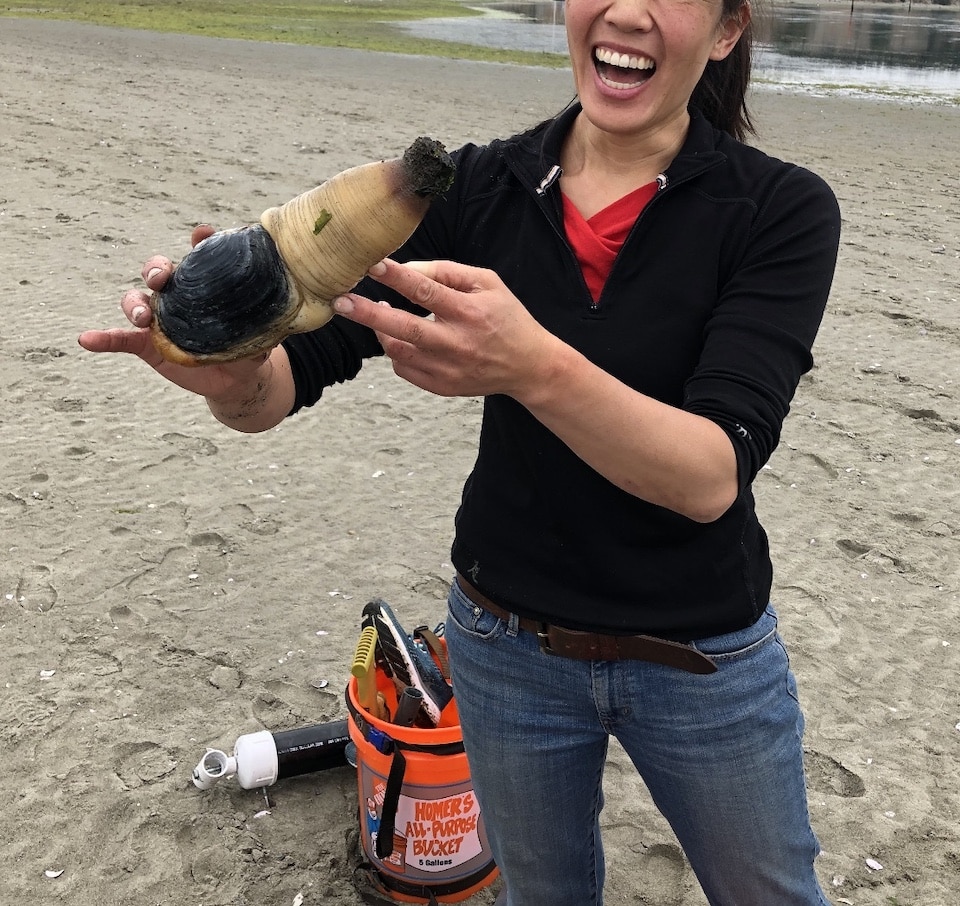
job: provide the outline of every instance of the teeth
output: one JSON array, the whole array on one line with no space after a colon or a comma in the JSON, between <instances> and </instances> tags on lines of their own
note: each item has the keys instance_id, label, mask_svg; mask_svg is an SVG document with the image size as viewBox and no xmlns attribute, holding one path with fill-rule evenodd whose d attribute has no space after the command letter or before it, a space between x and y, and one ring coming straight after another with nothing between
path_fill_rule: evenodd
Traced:
<instances>
[{"instance_id":1,"label":"teeth","mask_svg":"<svg viewBox=\"0 0 960 906\"><path fill-rule=\"evenodd\" d=\"M655 62L650 58L643 56L633 56L616 52L606 48L596 48L595 55L597 60L612 66L620 68L639 70L655 69Z\"/></svg>"}]
</instances>

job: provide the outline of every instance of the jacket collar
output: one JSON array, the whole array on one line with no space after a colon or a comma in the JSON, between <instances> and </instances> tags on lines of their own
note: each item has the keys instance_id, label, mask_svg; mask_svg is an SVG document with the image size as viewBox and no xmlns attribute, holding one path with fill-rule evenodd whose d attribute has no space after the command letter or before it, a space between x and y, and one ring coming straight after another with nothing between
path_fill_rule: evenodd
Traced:
<instances>
[{"instance_id":1,"label":"jacket collar","mask_svg":"<svg viewBox=\"0 0 960 906\"><path fill-rule=\"evenodd\" d=\"M505 153L508 164L528 187L542 194L544 186L549 186L559 174L559 160L563 141L582 108L578 101L571 104L555 117L518 137L517 143L508 143ZM681 149L666 171L669 184L684 181L726 160L726 156L719 148L726 136L710 124L698 109L690 106L691 121L687 136Z\"/></svg>"}]
</instances>

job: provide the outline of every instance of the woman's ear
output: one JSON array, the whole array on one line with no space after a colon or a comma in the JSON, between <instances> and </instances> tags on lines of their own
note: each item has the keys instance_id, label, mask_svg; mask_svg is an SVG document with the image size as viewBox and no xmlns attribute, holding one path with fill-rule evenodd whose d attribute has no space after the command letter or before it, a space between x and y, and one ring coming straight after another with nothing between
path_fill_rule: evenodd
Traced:
<instances>
[{"instance_id":1,"label":"woman's ear","mask_svg":"<svg viewBox=\"0 0 960 906\"><path fill-rule=\"evenodd\" d=\"M750 2L748 1L741 4L737 11L724 17L720 23L716 41L710 56L711 60L719 61L727 57L736 45L743 33L751 22L752 14Z\"/></svg>"}]
</instances>

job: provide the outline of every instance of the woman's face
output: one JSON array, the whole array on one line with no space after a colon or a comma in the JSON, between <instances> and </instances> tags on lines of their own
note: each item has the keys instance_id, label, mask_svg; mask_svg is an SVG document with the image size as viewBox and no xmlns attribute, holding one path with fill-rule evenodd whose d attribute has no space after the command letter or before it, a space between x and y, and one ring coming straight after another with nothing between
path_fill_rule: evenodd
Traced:
<instances>
[{"instance_id":1,"label":"woman's face","mask_svg":"<svg viewBox=\"0 0 960 906\"><path fill-rule=\"evenodd\" d=\"M744 5L739 19L723 16L722 0L566 0L566 31L574 76L580 100L589 121L602 130L625 136L673 125L686 125L688 101L708 61L723 59L733 48L749 21L749 7Z\"/></svg>"}]
</instances>

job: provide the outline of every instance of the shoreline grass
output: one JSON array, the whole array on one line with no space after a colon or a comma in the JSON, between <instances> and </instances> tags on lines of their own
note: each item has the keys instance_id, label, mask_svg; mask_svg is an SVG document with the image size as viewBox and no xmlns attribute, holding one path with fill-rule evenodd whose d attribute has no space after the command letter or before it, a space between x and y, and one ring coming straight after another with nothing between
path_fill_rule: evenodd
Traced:
<instances>
[{"instance_id":1,"label":"shoreline grass","mask_svg":"<svg viewBox=\"0 0 960 906\"><path fill-rule=\"evenodd\" d=\"M23 0L19 3L0 3L0 18L53 19L158 32L277 43L333 47L557 69L570 68L567 54L492 48L465 43L416 38L399 27L403 22L427 18L469 17L483 15L466 0L206 0L200 5L181 0ZM861 86L850 86L850 91L892 99L921 99L937 103L956 103L956 97L942 97L908 89L866 89ZM888 7L892 0L856 0L860 7ZM754 74L754 85L780 85L777 81ZM844 91L836 85L807 86L807 90L816 87L831 94ZM913 0L915 6L929 6L932 0ZM838 5L849 0L824 0L830 5Z\"/></svg>"},{"instance_id":2,"label":"shoreline grass","mask_svg":"<svg viewBox=\"0 0 960 906\"><path fill-rule=\"evenodd\" d=\"M67 20L91 24L171 33L317 46L327 46L458 59L557 68L569 65L566 54L500 49L414 37L397 26L402 22L425 18L477 16L481 14L458 0L275 0L209 0L202 4L187 4L177 0L34 0L28 4L0 4L0 17Z\"/></svg>"}]
</instances>

